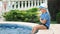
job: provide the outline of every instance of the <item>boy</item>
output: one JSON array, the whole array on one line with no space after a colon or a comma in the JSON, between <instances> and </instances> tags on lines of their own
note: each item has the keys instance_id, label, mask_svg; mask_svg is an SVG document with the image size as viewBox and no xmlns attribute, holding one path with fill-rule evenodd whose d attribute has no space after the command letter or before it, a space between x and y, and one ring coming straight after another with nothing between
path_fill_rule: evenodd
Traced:
<instances>
[{"instance_id":1,"label":"boy","mask_svg":"<svg viewBox=\"0 0 60 34\"><path fill-rule=\"evenodd\" d=\"M33 26L32 34L35 34L36 31L40 29L41 30L49 29L50 23L50 15L49 14L45 3L44 3L42 4L41 4L39 8L42 13L40 17L40 20L41 24L34 27Z\"/></svg>"}]
</instances>

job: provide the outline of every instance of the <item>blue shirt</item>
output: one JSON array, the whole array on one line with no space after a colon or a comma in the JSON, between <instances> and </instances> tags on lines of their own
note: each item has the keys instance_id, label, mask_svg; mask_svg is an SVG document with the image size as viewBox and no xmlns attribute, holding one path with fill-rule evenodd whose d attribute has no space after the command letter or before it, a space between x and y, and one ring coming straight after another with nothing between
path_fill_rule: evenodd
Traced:
<instances>
[{"instance_id":1,"label":"blue shirt","mask_svg":"<svg viewBox=\"0 0 60 34\"><path fill-rule=\"evenodd\" d=\"M47 20L46 21L45 25L49 28L50 24L50 15L46 12L44 13L39 17L43 20Z\"/></svg>"}]
</instances>

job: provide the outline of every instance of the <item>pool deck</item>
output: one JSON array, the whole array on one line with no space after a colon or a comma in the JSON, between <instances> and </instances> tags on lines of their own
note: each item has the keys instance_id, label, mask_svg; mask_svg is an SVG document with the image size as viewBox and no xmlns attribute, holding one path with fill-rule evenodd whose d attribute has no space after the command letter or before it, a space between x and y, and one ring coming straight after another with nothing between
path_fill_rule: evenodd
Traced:
<instances>
[{"instance_id":1,"label":"pool deck","mask_svg":"<svg viewBox=\"0 0 60 34\"><path fill-rule=\"evenodd\" d=\"M60 24L52 24L51 23L50 28L49 30L40 30L35 34L60 34ZM35 26L39 24L32 23L20 22L0 22L1 23L9 23L16 24L20 24L30 26L34 27Z\"/></svg>"}]
</instances>

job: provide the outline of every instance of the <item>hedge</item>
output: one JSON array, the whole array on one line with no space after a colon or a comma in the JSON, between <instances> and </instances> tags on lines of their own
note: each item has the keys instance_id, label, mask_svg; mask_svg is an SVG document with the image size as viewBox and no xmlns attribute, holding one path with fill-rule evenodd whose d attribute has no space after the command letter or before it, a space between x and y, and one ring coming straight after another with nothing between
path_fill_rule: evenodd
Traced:
<instances>
[{"instance_id":1,"label":"hedge","mask_svg":"<svg viewBox=\"0 0 60 34\"><path fill-rule=\"evenodd\" d=\"M39 21L39 17L37 16L38 14L38 8L31 8L33 9L25 10L11 10L8 12L4 13L3 17L4 17L6 21L18 21L25 22L29 22L38 23Z\"/></svg>"},{"instance_id":2,"label":"hedge","mask_svg":"<svg viewBox=\"0 0 60 34\"><path fill-rule=\"evenodd\" d=\"M58 14L57 12L56 19L57 23L60 23L60 11Z\"/></svg>"}]
</instances>

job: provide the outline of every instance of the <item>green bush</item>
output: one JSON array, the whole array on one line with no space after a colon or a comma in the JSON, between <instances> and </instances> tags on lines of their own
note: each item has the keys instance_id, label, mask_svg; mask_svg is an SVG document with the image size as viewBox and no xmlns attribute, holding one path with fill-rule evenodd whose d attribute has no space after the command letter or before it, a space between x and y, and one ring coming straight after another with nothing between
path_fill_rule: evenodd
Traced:
<instances>
[{"instance_id":1,"label":"green bush","mask_svg":"<svg viewBox=\"0 0 60 34\"><path fill-rule=\"evenodd\" d=\"M57 23L60 23L60 11L58 14L57 12L56 19Z\"/></svg>"},{"instance_id":2,"label":"green bush","mask_svg":"<svg viewBox=\"0 0 60 34\"><path fill-rule=\"evenodd\" d=\"M37 10L39 9L35 8L31 8L33 9L25 10L19 10L21 11L17 10L12 10L8 12L4 13L3 17L7 20L5 21L16 21L29 22L33 22L34 23L39 22L37 15Z\"/></svg>"}]
</instances>

